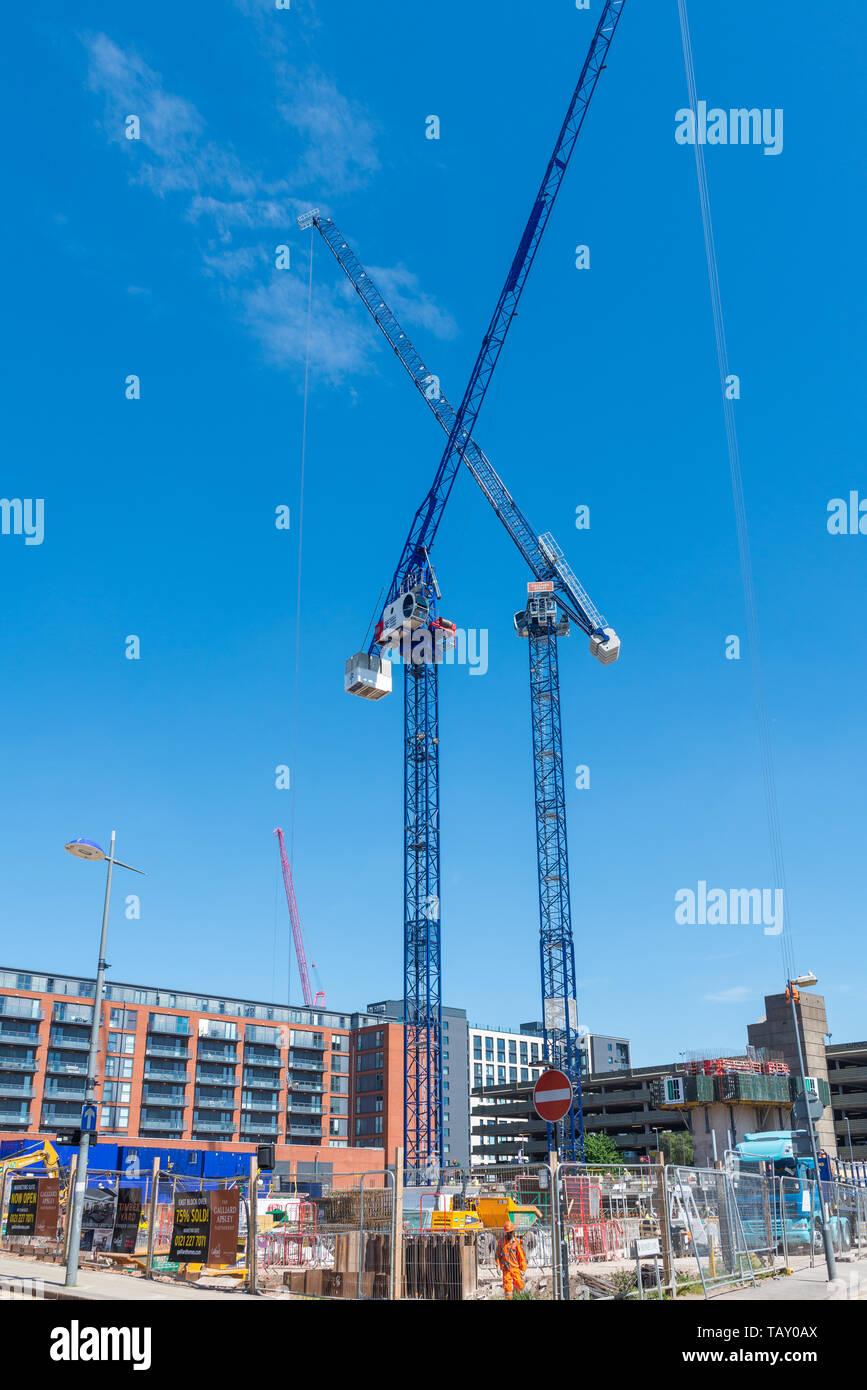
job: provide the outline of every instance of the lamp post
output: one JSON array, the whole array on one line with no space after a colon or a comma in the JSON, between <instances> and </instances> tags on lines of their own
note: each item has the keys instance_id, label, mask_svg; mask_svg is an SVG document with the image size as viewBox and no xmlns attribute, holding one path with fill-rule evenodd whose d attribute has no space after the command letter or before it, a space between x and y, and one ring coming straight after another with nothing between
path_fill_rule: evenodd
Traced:
<instances>
[{"instance_id":1,"label":"lamp post","mask_svg":"<svg viewBox=\"0 0 867 1390\"><path fill-rule=\"evenodd\" d=\"M81 859L107 862L107 873L88 1060L85 1096L85 1105L96 1105L97 1065L102 1002L106 964L105 959L113 866L118 865L138 873L144 873L114 858L116 832L112 830L108 855L96 842L81 839L72 841L64 846L69 854ZM90 1131L82 1130L80 1137L77 1169L70 1211L68 1249L65 1282L67 1287L77 1286L83 1207L87 1184L88 1153L90 1144Z\"/></svg>"},{"instance_id":2,"label":"lamp post","mask_svg":"<svg viewBox=\"0 0 867 1390\"><path fill-rule=\"evenodd\" d=\"M852 1141L851 1130L848 1114L844 1113L843 1118L845 1119L847 1128L849 1155L849 1160L851 1164L854 1160Z\"/></svg>"},{"instance_id":3,"label":"lamp post","mask_svg":"<svg viewBox=\"0 0 867 1390\"><path fill-rule=\"evenodd\" d=\"M797 1048L811 1150L817 1187L816 1188L820 1209L823 1244L829 1282L836 1278L836 1267L832 1241L828 1225L826 1207L822 1191L815 1131L812 1113L810 1109L807 1091L804 1055L795 1005L795 993L797 988L810 987L818 983L817 977L811 972L787 981L787 992L790 1002Z\"/></svg>"}]
</instances>

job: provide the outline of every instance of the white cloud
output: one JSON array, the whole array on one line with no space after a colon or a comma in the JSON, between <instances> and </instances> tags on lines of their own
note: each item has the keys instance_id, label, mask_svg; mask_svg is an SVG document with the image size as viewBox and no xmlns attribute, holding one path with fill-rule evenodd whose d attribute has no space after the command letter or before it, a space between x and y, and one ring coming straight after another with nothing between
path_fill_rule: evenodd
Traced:
<instances>
[{"instance_id":1,"label":"white cloud","mask_svg":"<svg viewBox=\"0 0 867 1390\"><path fill-rule=\"evenodd\" d=\"M218 283L225 298L273 364L292 367L304 362L306 346L307 247L293 248L291 272L274 269L275 246L297 236L296 215L310 206L310 196L297 197L286 177L270 180L243 161L232 147L210 138L204 117L190 101L166 90L158 73L133 49L123 49L105 34L89 34L83 39L88 57L87 87L102 99L101 129L127 154L129 181L146 188L168 205L177 202L180 217L203 239L198 248L202 273ZM333 80L312 64L305 71L284 62L285 36L271 28L262 6L246 0L238 7L256 20L256 30L271 53L282 115L302 137L293 180L298 187L317 180L316 201L324 206L328 195L359 187L379 169L374 125L361 106L340 94ZM332 383L371 368L378 331L366 321L347 282L326 257L329 278L315 287L310 349L312 369ZM417 276L401 265L376 269L375 276L396 312L441 339L455 336L455 320L421 289ZM123 130L129 115L140 118L140 141L127 141ZM254 240L267 229L271 236Z\"/></svg>"},{"instance_id":2,"label":"white cloud","mask_svg":"<svg viewBox=\"0 0 867 1390\"><path fill-rule=\"evenodd\" d=\"M703 996L704 1000L712 1002L725 1003L736 1003L741 1002L750 997L751 992L749 988L745 986L735 986L725 990L712 994L707 994Z\"/></svg>"}]
</instances>

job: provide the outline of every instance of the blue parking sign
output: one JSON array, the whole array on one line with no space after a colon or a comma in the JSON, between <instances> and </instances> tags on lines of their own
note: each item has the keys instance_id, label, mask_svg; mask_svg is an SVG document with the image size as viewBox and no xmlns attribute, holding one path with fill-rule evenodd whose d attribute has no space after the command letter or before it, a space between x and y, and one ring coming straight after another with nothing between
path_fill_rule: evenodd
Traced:
<instances>
[{"instance_id":1,"label":"blue parking sign","mask_svg":"<svg viewBox=\"0 0 867 1390\"><path fill-rule=\"evenodd\" d=\"M97 1106L94 1104L86 1104L82 1107L81 1122L81 1128L83 1132L95 1133L97 1126Z\"/></svg>"}]
</instances>

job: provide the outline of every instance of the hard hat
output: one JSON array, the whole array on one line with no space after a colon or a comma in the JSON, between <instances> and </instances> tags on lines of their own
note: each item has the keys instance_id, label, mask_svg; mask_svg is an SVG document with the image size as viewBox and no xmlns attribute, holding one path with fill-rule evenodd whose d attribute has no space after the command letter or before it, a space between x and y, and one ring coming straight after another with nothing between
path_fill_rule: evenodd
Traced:
<instances>
[{"instance_id":1,"label":"hard hat","mask_svg":"<svg viewBox=\"0 0 867 1390\"><path fill-rule=\"evenodd\" d=\"M504 1231L508 1232L514 1230L514 1226L511 1220L507 1219L504 1224Z\"/></svg>"}]
</instances>

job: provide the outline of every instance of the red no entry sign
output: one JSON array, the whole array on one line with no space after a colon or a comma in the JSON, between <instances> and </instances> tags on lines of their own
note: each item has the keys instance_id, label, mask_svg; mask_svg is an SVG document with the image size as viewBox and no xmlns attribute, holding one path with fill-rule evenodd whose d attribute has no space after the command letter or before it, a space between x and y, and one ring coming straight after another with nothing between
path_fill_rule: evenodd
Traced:
<instances>
[{"instance_id":1,"label":"red no entry sign","mask_svg":"<svg viewBox=\"0 0 867 1390\"><path fill-rule=\"evenodd\" d=\"M542 1073L534 1085L533 1100L536 1111L540 1118L549 1123L556 1123L567 1114L573 1104L573 1092L568 1076L560 1070L550 1069Z\"/></svg>"}]
</instances>

